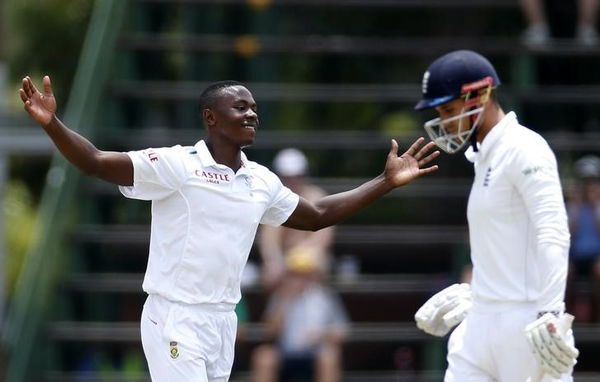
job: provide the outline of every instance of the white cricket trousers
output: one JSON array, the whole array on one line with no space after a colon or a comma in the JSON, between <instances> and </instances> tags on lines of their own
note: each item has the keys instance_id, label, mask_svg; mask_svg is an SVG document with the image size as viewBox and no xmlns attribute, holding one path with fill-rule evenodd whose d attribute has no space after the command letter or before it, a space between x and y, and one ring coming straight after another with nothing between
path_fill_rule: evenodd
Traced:
<instances>
[{"instance_id":1,"label":"white cricket trousers","mask_svg":"<svg viewBox=\"0 0 600 382\"><path fill-rule=\"evenodd\" d=\"M234 304L197 304L193 305L170 301L157 295L150 294L145 302L141 319L141 335L143 347L153 382L228 382L234 358L234 349L237 326L237 319Z\"/></svg>"},{"instance_id":2,"label":"white cricket trousers","mask_svg":"<svg viewBox=\"0 0 600 382\"><path fill-rule=\"evenodd\" d=\"M451 334L448 344L448 368L443 381L448 382L572 382L572 372L563 374L561 379L555 379L542 372L527 342L524 330L526 325L537 319L538 312L534 303L489 303L475 302L465 319ZM571 337L571 344L575 340Z\"/></svg>"}]
</instances>

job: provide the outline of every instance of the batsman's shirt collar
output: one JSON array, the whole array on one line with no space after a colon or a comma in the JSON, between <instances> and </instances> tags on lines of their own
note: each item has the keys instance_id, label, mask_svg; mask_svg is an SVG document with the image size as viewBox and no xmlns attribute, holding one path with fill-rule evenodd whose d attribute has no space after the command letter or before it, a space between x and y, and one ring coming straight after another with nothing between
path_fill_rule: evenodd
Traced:
<instances>
[{"instance_id":1,"label":"batsman's shirt collar","mask_svg":"<svg viewBox=\"0 0 600 382\"><path fill-rule=\"evenodd\" d=\"M485 137L481 144L478 143L479 152L475 152L471 146L469 146L464 155L469 161L473 163L477 161L485 159L491 150L491 149L504 133L508 125L515 123L517 123L517 118L515 112L509 112L498 124L493 127Z\"/></svg>"}]
</instances>

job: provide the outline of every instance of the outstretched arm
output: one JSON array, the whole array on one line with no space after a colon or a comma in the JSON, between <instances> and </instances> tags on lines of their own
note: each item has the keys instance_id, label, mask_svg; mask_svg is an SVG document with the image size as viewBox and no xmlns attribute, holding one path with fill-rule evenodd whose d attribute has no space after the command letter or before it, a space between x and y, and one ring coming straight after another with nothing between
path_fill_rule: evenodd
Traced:
<instances>
[{"instance_id":1,"label":"outstretched arm","mask_svg":"<svg viewBox=\"0 0 600 382\"><path fill-rule=\"evenodd\" d=\"M115 184L129 186L133 184L133 165L128 155L124 153L102 151L96 148L89 140L66 127L56 116L56 101L53 94L49 76L44 76L43 81L44 93L39 92L29 77L23 78L22 87L19 91L25 109L35 121L41 125L65 158L83 172L88 175L94 176Z\"/></svg>"},{"instance_id":2,"label":"outstretched arm","mask_svg":"<svg viewBox=\"0 0 600 382\"><path fill-rule=\"evenodd\" d=\"M422 147L425 138L418 138L403 155L398 156L398 143L392 138L390 151L388 155L384 172L375 178L352 190L324 197L316 202L312 203L301 197L297 208L284 225L291 228L315 231L338 223L350 217L382 196L393 189L409 183L418 177L436 171L438 166L423 167L439 155L439 151L428 154L435 145L432 141Z\"/></svg>"}]
</instances>

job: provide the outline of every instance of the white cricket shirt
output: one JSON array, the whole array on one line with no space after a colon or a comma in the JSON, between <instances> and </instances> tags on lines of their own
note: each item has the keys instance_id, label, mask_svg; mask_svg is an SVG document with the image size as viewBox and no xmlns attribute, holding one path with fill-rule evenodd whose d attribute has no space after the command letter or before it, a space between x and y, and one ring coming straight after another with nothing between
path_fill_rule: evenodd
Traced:
<instances>
[{"instance_id":1,"label":"white cricket shirt","mask_svg":"<svg viewBox=\"0 0 600 382\"><path fill-rule=\"evenodd\" d=\"M564 299L568 261L569 235L566 211L555 156L545 140L538 134L519 124L515 114L511 111L486 135L477 153L470 146L465 155L474 163L475 175L468 203L467 211L470 235L471 257L474 266L472 285L474 299L489 302L535 302L541 310L553 308L560 305Z\"/></svg>"},{"instance_id":2,"label":"white cricket shirt","mask_svg":"<svg viewBox=\"0 0 600 382\"><path fill-rule=\"evenodd\" d=\"M199 141L194 147L179 146L128 152L134 167L134 184L130 187L119 186L121 192L125 197L152 201L152 221L148 263L143 285L143 290L150 294L158 294L170 300L191 304L206 303L237 303L241 297L240 287L241 275L251 249L259 223L280 225L286 221L296 208L300 197L283 185L277 176L265 167L251 161L242 153L242 167L235 173L228 167L215 162L204 141Z\"/></svg>"}]
</instances>

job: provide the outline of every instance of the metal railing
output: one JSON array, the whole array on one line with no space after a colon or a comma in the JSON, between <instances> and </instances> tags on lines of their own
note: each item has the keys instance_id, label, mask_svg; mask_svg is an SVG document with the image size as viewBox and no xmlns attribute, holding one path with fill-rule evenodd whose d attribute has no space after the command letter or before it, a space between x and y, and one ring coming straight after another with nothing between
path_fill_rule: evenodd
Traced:
<instances>
[{"instance_id":1,"label":"metal railing","mask_svg":"<svg viewBox=\"0 0 600 382\"><path fill-rule=\"evenodd\" d=\"M168 51L194 53L237 53L243 56L249 53L243 48L251 45L253 55L270 54L333 55L391 57L423 57L428 59L451 50L469 48L486 55L547 57L596 56L600 55L600 46L587 46L576 44L570 38L554 39L552 43L536 46L527 46L519 43L517 36L507 37L488 37L484 39L477 37L442 37L438 36L412 37L371 37L344 35L283 35L279 36L265 35L241 35L207 34L198 35L175 33L170 34L160 33L139 33L123 37L119 40L122 46L129 49L143 51Z\"/></svg>"}]
</instances>

